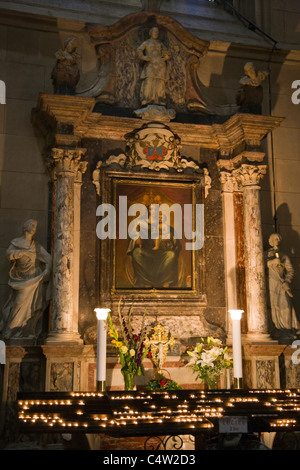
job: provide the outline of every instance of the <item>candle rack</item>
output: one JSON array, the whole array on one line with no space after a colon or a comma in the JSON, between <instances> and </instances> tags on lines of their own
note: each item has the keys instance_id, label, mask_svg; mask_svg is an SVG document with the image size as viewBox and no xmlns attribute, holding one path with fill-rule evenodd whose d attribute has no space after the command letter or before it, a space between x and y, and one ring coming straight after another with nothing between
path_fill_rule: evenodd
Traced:
<instances>
[{"instance_id":1,"label":"candle rack","mask_svg":"<svg viewBox=\"0 0 300 470\"><path fill-rule=\"evenodd\" d=\"M58 433L102 433L116 437L156 436L189 434L195 436L195 442L199 435L208 432L217 432L224 428L224 418L232 427L241 417L246 427L243 432L261 432L300 431L300 389L244 390L178 390L170 392L110 391L102 393L84 392L70 392L18 393L18 420L20 431L24 433Z\"/></svg>"}]
</instances>

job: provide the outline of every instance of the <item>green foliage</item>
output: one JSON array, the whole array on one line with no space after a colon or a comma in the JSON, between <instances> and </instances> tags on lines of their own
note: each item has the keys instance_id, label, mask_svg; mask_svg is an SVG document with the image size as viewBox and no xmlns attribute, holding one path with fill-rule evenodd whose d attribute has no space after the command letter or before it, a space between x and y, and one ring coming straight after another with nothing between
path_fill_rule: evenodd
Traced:
<instances>
[{"instance_id":1,"label":"green foliage","mask_svg":"<svg viewBox=\"0 0 300 470\"><path fill-rule=\"evenodd\" d=\"M148 384L146 388L147 388L147 390L157 391L176 390L181 390L182 388L177 382L173 381L170 379L161 374L159 374L156 379L152 379Z\"/></svg>"}]
</instances>

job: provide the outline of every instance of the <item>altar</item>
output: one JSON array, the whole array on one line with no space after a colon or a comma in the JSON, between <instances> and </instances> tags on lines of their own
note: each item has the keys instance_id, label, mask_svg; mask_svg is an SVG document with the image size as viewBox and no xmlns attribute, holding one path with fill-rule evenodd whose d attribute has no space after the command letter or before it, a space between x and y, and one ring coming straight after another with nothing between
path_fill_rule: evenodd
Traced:
<instances>
[{"instance_id":1,"label":"altar","mask_svg":"<svg viewBox=\"0 0 300 470\"><path fill-rule=\"evenodd\" d=\"M40 93L31 116L31 124L44 141L42 156L49 175L49 251L52 259L51 298L31 335L26 335L20 322L5 338L6 362L3 374L3 424L12 430L12 440L18 436L14 424L17 408L16 399L25 400L26 391L46 400L76 399L82 393L96 393L97 322L94 310L99 307L110 309L112 317L117 317L119 302L127 309L132 305L137 328L145 311L148 328L161 323L176 340L163 365L173 379L181 385L183 398L192 390L199 394L200 385L192 371L185 367L186 352L202 337L217 337L232 353L232 329L229 310L242 309L243 390L298 388L299 378L292 357L295 352L290 342L280 342L272 336L267 298L266 265L262 239L260 196L261 183L268 170L263 142L283 122L283 117L266 116L261 113L262 85L266 75L248 64L242 81L236 76L239 97L236 103L220 105L205 98L197 80L197 70L209 47L209 42L195 37L173 19L158 12L144 11L127 16L109 27L88 26L89 41L94 47L99 69L95 82L87 89L78 91L78 56L74 39L66 41L64 50L59 52L53 74L54 93ZM160 243L159 236L142 243L130 235L130 226L139 227L146 221L139 218L142 208L163 204L173 230L182 234ZM120 360L108 338L106 388L112 398L124 388ZM151 359L145 358L145 373L137 378L137 389L144 390L154 371ZM231 373L220 378L219 386L223 393L235 387ZM63 62L67 52L72 58L72 68ZM256 86L246 87L254 72ZM204 416L201 427L210 427L210 422ZM277 426L269 424L258 429L265 431ZM123 427L116 427L112 434L117 435Z\"/></svg>"}]
</instances>

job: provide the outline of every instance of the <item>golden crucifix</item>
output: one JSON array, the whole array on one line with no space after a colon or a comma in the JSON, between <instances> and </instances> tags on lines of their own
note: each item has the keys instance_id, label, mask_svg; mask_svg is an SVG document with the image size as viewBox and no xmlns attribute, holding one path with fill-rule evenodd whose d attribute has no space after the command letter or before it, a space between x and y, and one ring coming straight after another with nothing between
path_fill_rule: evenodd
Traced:
<instances>
[{"instance_id":1,"label":"golden crucifix","mask_svg":"<svg viewBox=\"0 0 300 470\"><path fill-rule=\"evenodd\" d=\"M174 338L161 324L156 324L153 329L154 330L152 336L146 340L146 346L149 347L150 345L151 357L153 362L157 369L157 373L160 374L162 373L162 368L166 358L167 352L169 348L172 350L177 341Z\"/></svg>"}]
</instances>

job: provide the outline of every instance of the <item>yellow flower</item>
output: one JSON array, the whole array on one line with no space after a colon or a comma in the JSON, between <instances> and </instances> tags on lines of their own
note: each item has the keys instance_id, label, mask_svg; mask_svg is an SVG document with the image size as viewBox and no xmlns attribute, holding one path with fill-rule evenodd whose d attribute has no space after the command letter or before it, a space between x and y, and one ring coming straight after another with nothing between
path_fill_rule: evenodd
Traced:
<instances>
[{"instance_id":1,"label":"yellow flower","mask_svg":"<svg viewBox=\"0 0 300 470\"><path fill-rule=\"evenodd\" d=\"M112 344L114 344L116 348L121 348L123 343L120 341L112 340Z\"/></svg>"},{"instance_id":2,"label":"yellow flower","mask_svg":"<svg viewBox=\"0 0 300 470\"><path fill-rule=\"evenodd\" d=\"M135 350L133 349L130 350L130 355L133 356L135 356Z\"/></svg>"},{"instance_id":3,"label":"yellow flower","mask_svg":"<svg viewBox=\"0 0 300 470\"><path fill-rule=\"evenodd\" d=\"M121 348L121 352L124 354L126 354L128 350L129 349L125 346L122 346Z\"/></svg>"},{"instance_id":4,"label":"yellow flower","mask_svg":"<svg viewBox=\"0 0 300 470\"><path fill-rule=\"evenodd\" d=\"M118 339L118 333L115 329L115 331L111 329L110 329L108 333L111 337Z\"/></svg>"}]
</instances>

